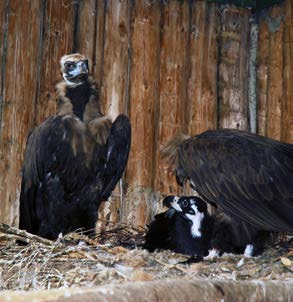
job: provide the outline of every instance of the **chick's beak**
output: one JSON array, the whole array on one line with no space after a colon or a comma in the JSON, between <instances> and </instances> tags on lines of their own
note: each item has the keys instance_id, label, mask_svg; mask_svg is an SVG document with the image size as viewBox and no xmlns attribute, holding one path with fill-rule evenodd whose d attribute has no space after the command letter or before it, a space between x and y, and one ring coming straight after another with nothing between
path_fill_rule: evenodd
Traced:
<instances>
[{"instance_id":1,"label":"chick's beak","mask_svg":"<svg viewBox=\"0 0 293 302\"><path fill-rule=\"evenodd\" d=\"M172 208L176 210L178 212L182 212L182 210L178 204L178 202L179 198L174 196L167 196L163 201L163 205L168 208Z\"/></svg>"},{"instance_id":2,"label":"chick's beak","mask_svg":"<svg viewBox=\"0 0 293 302\"><path fill-rule=\"evenodd\" d=\"M176 196L167 196L163 201L163 206L168 207L166 208L170 208L173 206L171 206L175 197Z\"/></svg>"}]
</instances>

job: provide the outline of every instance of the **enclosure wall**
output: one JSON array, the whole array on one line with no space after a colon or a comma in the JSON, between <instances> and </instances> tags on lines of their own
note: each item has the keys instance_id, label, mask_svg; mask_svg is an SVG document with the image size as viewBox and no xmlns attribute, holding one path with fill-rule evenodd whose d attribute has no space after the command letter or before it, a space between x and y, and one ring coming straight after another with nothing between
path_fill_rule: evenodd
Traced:
<instances>
[{"instance_id":1,"label":"enclosure wall","mask_svg":"<svg viewBox=\"0 0 293 302\"><path fill-rule=\"evenodd\" d=\"M160 158L160 149L173 136L181 132L194 135L208 129L225 127L249 130L254 124L258 133L284 141L293 143L293 84L291 79L293 75L292 17L293 3L289 0L265 10L253 16L251 10L201 1L151 1L111 0L107 1L93 0L82 1L62 0L2 0L0 6L0 221L17 225L22 162L27 136L32 128L54 113L56 108L55 85L60 79L59 64L60 57L66 53L81 52L89 58L93 76L99 84L104 113L115 119L120 112L130 116L132 127L132 146L128 164L123 180L100 210L100 225L108 221L127 221L136 226L144 226L160 208L161 195L181 193L169 168ZM249 63L256 49L256 64ZM256 44L252 45L251 35L256 34Z\"/></svg>"}]
</instances>

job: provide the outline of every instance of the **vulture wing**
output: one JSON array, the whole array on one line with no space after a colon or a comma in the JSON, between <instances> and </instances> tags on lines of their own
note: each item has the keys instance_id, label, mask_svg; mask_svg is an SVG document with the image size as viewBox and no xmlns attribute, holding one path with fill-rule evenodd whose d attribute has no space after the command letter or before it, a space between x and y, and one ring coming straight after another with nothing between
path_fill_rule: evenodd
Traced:
<instances>
[{"instance_id":1,"label":"vulture wing","mask_svg":"<svg viewBox=\"0 0 293 302\"><path fill-rule=\"evenodd\" d=\"M101 191L103 184L103 179L97 175L99 171L103 171L106 160L106 148L95 143L84 123L72 116L56 116L48 119L33 131L28 138L22 174L22 183L20 201L20 228L47 238L56 238L60 232L66 233L81 228L90 229L95 226L97 211L101 198Z\"/></svg>"},{"instance_id":2,"label":"vulture wing","mask_svg":"<svg viewBox=\"0 0 293 302\"><path fill-rule=\"evenodd\" d=\"M112 125L110 134L107 140L107 156L104 175L103 176L103 187L101 195L103 200L106 200L114 189L116 185L121 177L126 167L127 162L130 149L131 141L131 127L129 119L124 115L119 115Z\"/></svg>"},{"instance_id":3,"label":"vulture wing","mask_svg":"<svg viewBox=\"0 0 293 302\"><path fill-rule=\"evenodd\" d=\"M293 231L293 145L283 143L264 137L241 131L224 129L215 131L207 131L195 137L183 141L180 145L178 151L179 158L178 169L186 175L200 195L208 202L217 204L227 214L247 222L261 229L271 231Z\"/></svg>"}]
</instances>

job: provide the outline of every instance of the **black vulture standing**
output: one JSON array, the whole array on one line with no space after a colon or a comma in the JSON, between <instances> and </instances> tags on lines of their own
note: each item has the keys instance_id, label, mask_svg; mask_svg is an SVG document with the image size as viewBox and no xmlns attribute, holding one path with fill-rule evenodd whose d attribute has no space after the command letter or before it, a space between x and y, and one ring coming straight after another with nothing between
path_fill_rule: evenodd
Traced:
<instances>
[{"instance_id":1,"label":"black vulture standing","mask_svg":"<svg viewBox=\"0 0 293 302\"><path fill-rule=\"evenodd\" d=\"M126 116L120 114L113 123L110 118L102 115L100 105L97 88L93 80L88 76L89 72L88 61L82 54L72 54L61 57L61 72L64 80L57 85L58 101L58 110L57 115L50 117L32 131L28 137L22 173L22 182L20 200L20 228L43 237L51 239L57 238L60 233L66 233L79 229L93 231L97 220L97 213L100 203L108 198L121 177L126 165L130 148L131 136L131 128L129 120Z\"/></svg>"}]
</instances>

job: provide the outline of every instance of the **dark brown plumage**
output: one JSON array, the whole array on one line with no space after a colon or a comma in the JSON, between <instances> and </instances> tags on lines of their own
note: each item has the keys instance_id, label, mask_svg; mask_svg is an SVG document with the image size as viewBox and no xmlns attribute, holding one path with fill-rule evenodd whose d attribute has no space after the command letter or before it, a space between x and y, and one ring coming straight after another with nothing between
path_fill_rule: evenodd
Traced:
<instances>
[{"instance_id":1,"label":"dark brown plumage","mask_svg":"<svg viewBox=\"0 0 293 302\"><path fill-rule=\"evenodd\" d=\"M178 182L182 185L188 178L191 185L203 199L213 205L219 206L227 215L251 225L260 230L273 231L293 231L293 145L282 143L268 138L243 131L228 129L221 130L210 130L191 138L183 137L176 137L167 144L163 151L163 156L173 166Z\"/></svg>"},{"instance_id":2,"label":"dark brown plumage","mask_svg":"<svg viewBox=\"0 0 293 302\"><path fill-rule=\"evenodd\" d=\"M129 119L122 114L112 123L110 118L103 116L101 112L98 91L94 82L88 75L88 63L85 57L79 54L63 56L61 62L61 70L64 80L57 85L58 105L57 115L50 117L32 131L28 138L22 174L22 183L20 201L20 228L41 236L52 239L56 238L59 233L67 233L78 229L94 231L99 204L110 196L125 168L130 148L131 130Z\"/></svg>"},{"instance_id":3,"label":"dark brown plumage","mask_svg":"<svg viewBox=\"0 0 293 302\"><path fill-rule=\"evenodd\" d=\"M262 253L266 242L269 238L268 232L258 230L252 226L238 219L234 219L224 214L219 212L215 215L210 215L207 210L207 204L201 198L194 196L168 196L163 200L163 204L170 209L157 215L149 226L145 238L145 248L152 252L156 249L168 249L193 256L202 257L206 256L211 258L215 256L219 256L225 253L230 253L245 254L245 256L256 256Z\"/></svg>"}]
</instances>

